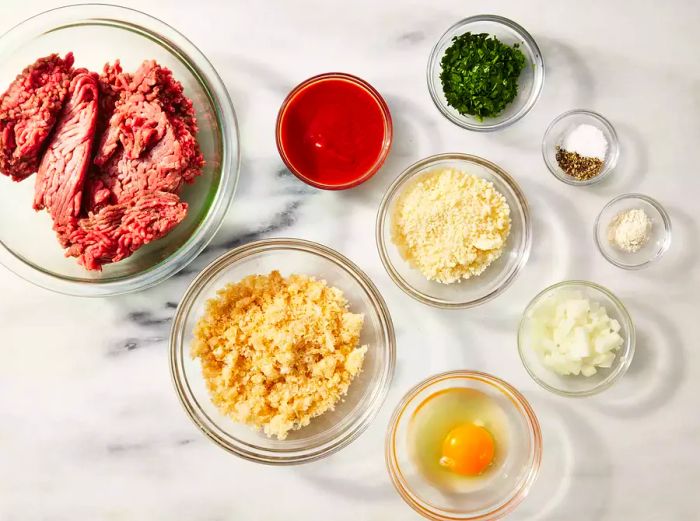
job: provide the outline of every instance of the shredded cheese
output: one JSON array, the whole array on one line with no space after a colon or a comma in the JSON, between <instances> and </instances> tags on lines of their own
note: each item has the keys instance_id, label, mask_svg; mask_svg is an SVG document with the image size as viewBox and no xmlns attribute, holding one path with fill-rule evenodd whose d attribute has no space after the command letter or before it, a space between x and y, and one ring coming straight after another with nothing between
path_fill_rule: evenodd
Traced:
<instances>
[{"instance_id":1,"label":"shredded cheese","mask_svg":"<svg viewBox=\"0 0 700 521\"><path fill-rule=\"evenodd\" d=\"M445 168L429 172L410 183L399 196L392 213L392 240L397 246L403 258L411 265L420 270L427 279L448 284L479 275L502 254L511 226L510 209L504 196L494 188L493 184L477 176L454 169Z\"/></svg>"}]
</instances>

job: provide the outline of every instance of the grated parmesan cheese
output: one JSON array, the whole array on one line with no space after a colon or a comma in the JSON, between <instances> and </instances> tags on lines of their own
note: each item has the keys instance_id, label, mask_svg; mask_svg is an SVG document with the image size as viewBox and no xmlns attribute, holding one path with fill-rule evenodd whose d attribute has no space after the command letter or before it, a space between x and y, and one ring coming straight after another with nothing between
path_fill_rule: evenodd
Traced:
<instances>
[{"instance_id":1,"label":"grated parmesan cheese","mask_svg":"<svg viewBox=\"0 0 700 521\"><path fill-rule=\"evenodd\" d=\"M399 196L392 214L392 240L397 246L403 258L412 266L420 270L427 279L447 284L479 275L502 254L511 226L510 209L504 196L494 188L493 183L471 174L454 169L445 168L429 172L409 184Z\"/></svg>"}]
</instances>

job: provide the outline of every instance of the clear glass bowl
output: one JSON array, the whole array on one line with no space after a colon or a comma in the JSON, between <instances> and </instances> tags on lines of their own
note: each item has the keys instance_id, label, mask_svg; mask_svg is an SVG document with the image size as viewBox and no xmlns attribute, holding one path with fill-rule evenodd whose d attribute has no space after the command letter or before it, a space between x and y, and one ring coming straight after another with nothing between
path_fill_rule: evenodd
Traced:
<instances>
[{"instance_id":1,"label":"clear glass bowl","mask_svg":"<svg viewBox=\"0 0 700 521\"><path fill-rule=\"evenodd\" d=\"M0 38L0 90L4 90L20 71L38 58L56 52L62 55L70 51L75 53L76 65L100 72L105 63L120 59L125 71L133 71L146 59L153 59L172 70L175 78L183 84L186 95L193 100L199 124L198 138L206 163L203 174L194 184L183 187L180 197L190 205L186 219L164 238L147 245L125 260L105 267L101 272L87 272L72 258L66 258L52 230L51 220L46 212L35 212L32 208L34 180L30 178L20 183L12 183L5 175L0 178L0 222L19 224L0 227L0 262L18 275L39 286L63 293L82 296L106 296L141 290L163 281L191 262L209 242L218 229L234 195L239 169L238 130L233 106L223 82L202 53L182 35L161 21L135 10L109 5L88 4L64 7L42 13L19 24Z\"/></svg>"},{"instance_id":2,"label":"clear glass bowl","mask_svg":"<svg viewBox=\"0 0 700 521\"><path fill-rule=\"evenodd\" d=\"M542 454L542 435L536 415L523 395L506 382L488 374L467 370L447 372L433 376L417 385L406 394L395 410L388 429L385 446L385 455L388 471L394 486L403 499L415 510L428 519L444 521L469 520L489 521L502 518L514 510L527 495L539 472ZM506 415L508 422L510 447L502 469L498 473L499 479L490 482L480 490L458 494L445 491L437 487L422 474L412 457L408 434L410 421L417 409L430 396L440 391L452 388L468 388L483 392L495 401Z\"/></svg>"},{"instance_id":3,"label":"clear glass bowl","mask_svg":"<svg viewBox=\"0 0 700 521\"><path fill-rule=\"evenodd\" d=\"M388 309L374 284L354 263L331 249L316 243L295 239L269 239L244 245L221 256L204 269L188 288L176 311L170 335L170 367L177 393L187 413L200 430L219 446L245 459L262 463L281 465L306 462L318 459L340 450L359 436L374 418L387 393L393 374L395 362L395 335ZM286 440L271 439L245 425L238 424L220 412L211 400L202 375L199 361L191 358L189 352L195 324L203 313L205 302L216 295L216 291L228 283L236 282L249 275L268 273L278 269L284 276L296 273L314 276L343 291L349 302L351 311L364 314L365 320L360 342L369 346L361 373L352 381L347 395L333 410L313 419L308 426L290 433Z\"/></svg>"},{"instance_id":4,"label":"clear glass bowl","mask_svg":"<svg viewBox=\"0 0 700 521\"><path fill-rule=\"evenodd\" d=\"M381 260L390 276L403 291L422 303L442 308L467 308L482 304L502 293L513 281L529 257L532 237L531 220L527 202L523 193L513 178L498 166L480 157L458 153L448 153L428 157L410 166L394 181L385 194L379 208L376 226L376 240ZM403 259L391 236L391 220L395 205L406 184L422 175L439 168L454 168L477 176L492 182L497 190L505 197L510 208L511 230L501 257L494 262L479 276L451 284L444 284L427 280L424 275Z\"/></svg>"},{"instance_id":5,"label":"clear glass bowl","mask_svg":"<svg viewBox=\"0 0 700 521\"><path fill-rule=\"evenodd\" d=\"M542 145L542 152L545 163L552 174L561 181L569 185L578 186L590 185L601 181L613 171L617 163L619 155L619 141L615 130L608 120L601 115L587 110L573 110L561 114L551 122L544 134ZM601 130L605 136L608 146L602 170L597 176L586 180L578 180L564 172L560 167L556 159L556 147L561 145L568 132L582 124L590 124Z\"/></svg>"},{"instance_id":6,"label":"clear glass bowl","mask_svg":"<svg viewBox=\"0 0 700 521\"><path fill-rule=\"evenodd\" d=\"M670 246L672 234L671 222L668 213L658 201L641 194L631 193L617 196L604 206L595 221L594 234L596 245L603 256L614 265L624 269L634 270L647 267L654 262L660 259ZM610 222L620 213L634 208L643 210L652 222L651 234L649 240L639 251L632 253L621 250L608 241L608 230Z\"/></svg>"},{"instance_id":7,"label":"clear glass bowl","mask_svg":"<svg viewBox=\"0 0 700 521\"><path fill-rule=\"evenodd\" d=\"M390 111L385 101L376 89L359 77L344 73L333 72L318 75L310 78L299 84L291 91L283 102L278 113L276 125L276 142L279 154L288 169L300 180L319 189L332 190L343 190L355 187L371 178L383 165L389 153L393 137L393 129ZM342 80L357 86L367 92L376 102L382 113L384 125L384 136L381 150L373 165L365 172L356 178L346 182L337 184L323 183L311 178L297 168L290 159L284 145L282 134L282 125L291 101L303 91L312 85L329 80Z\"/></svg>"},{"instance_id":8,"label":"clear glass bowl","mask_svg":"<svg viewBox=\"0 0 700 521\"><path fill-rule=\"evenodd\" d=\"M625 374L632 360L635 349L635 329L629 313L621 301L609 290L597 284L587 281L571 280L555 284L540 292L526 307L518 331L518 346L519 354L525 368L530 375L540 386L558 395L570 397L581 397L596 394L608 388ZM544 300L561 291L580 291L583 296L604 306L609 316L619 322L621 327L620 334L624 340L624 344L616 354L612 367L608 368L599 368L596 374L588 377L581 375L573 375L561 376L545 366L537 353L529 343L530 312Z\"/></svg>"},{"instance_id":9,"label":"clear glass bowl","mask_svg":"<svg viewBox=\"0 0 700 521\"><path fill-rule=\"evenodd\" d=\"M475 131L495 131L511 125L526 115L539 99L545 78L545 65L539 48L530 34L518 24L504 17L493 15L478 15L461 20L448 29L441 37L432 50L427 64L427 81L430 94L436 106L446 118L463 128ZM453 38L467 32L476 34L487 33L495 37L505 44L511 46L517 43L525 56L526 63L518 82L518 95L498 116L480 121L476 117L461 114L447 103L440 79L441 61L447 48L452 44Z\"/></svg>"}]
</instances>

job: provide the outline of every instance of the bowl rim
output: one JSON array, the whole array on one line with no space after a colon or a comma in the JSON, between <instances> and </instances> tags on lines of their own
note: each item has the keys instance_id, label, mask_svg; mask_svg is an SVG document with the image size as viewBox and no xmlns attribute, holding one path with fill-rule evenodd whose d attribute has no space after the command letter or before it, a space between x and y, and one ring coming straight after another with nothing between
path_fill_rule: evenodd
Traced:
<instances>
[{"instance_id":1,"label":"bowl rim","mask_svg":"<svg viewBox=\"0 0 700 521\"><path fill-rule=\"evenodd\" d=\"M478 306L495 298L505 291L513 282L527 262L531 251L532 241L532 221L527 200L519 185L511 175L494 163L478 156L461 153L441 153L424 158L408 166L392 183L383 195L377 214L375 228L375 238L381 261L390 277L398 287L411 297L424 304L443 309L464 309ZM385 223L390 203L398 194L403 186L413 177L432 165L445 160L465 161L477 164L491 170L494 175L502 180L513 192L523 214L523 225L524 245L519 251L518 260L511 274L498 287L476 300L455 302L433 297L416 289L401 276L389 257L387 244L384 239Z\"/></svg>"},{"instance_id":2,"label":"bowl rim","mask_svg":"<svg viewBox=\"0 0 700 521\"><path fill-rule=\"evenodd\" d=\"M599 113L588 109L573 109L560 114L551 121L544 132L541 147L541 151L544 162L551 174L563 183L573 186L589 186L600 182L611 174L614 170L617 164L620 153L619 137L614 127L609 120ZM547 139L556 125L562 122L563 120L576 115L586 116L596 120L608 131L612 138L608 145L611 156L610 160L604 163L602 171L594 177L586 180L578 180L559 171L558 167L548 160L548 150L546 146Z\"/></svg>"},{"instance_id":3,"label":"bowl rim","mask_svg":"<svg viewBox=\"0 0 700 521\"><path fill-rule=\"evenodd\" d=\"M431 98L441 114L451 122L467 130L479 132L493 132L507 127L522 119L535 106L541 95L546 75L546 68L542 53L534 38L520 25L514 21L502 16L490 14L481 14L465 18L451 25L440 37L431 50L428 60L426 72L427 85ZM438 95L438 87L433 80L433 70L439 66L442 56L438 56L438 50L447 39L450 33L467 25L476 22L490 22L507 27L517 33L534 57L534 63L530 65L541 69L541 75L535 73L533 77L540 81L533 81L533 90L535 94L520 110L508 118L493 124L475 123L464 120L465 116L454 114L451 108L443 104Z\"/></svg>"},{"instance_id":4,"label":"bowl rim","mask_svg":"<svg viewBox=\"0 0 700 521\"><path fill-rule=\"evenodd\" d=\"M0 42L15 38L19 45L26 36L22 31L34 31L50 23L52 17L61 16L70 18L70 22L62 21L62 28L80 21L121 26L153 39L175 56L185 65L202 86L216 115L216 124L222 151L220 181L206 214L193 233L179 248L153 266L134 274L106 280L83 280L57 275L30 263L0 240L0 263L21 278L37 286L62 294L85 297L102 297L118 295L147 289L169 278L188 265L207 246L221 226L224 218L233 201L240 173L240 155L239 128L235 111L229 94L221 78L205 55L186 37L172 26L153 16L138 10L111 4L95 3L67 5L43 11L20 22L0 36Z\"/></svg>"},{"instance_id":5,"label":"bowl rim","mask_svg":"<svg viewBox=\"0 0 700 521\"><path fill-rule=\"evenodd\" d=\"M393 376L396 362L396 341L394 327L389 310L381 294L370 278L353 262L333 249L315 242L293 238L270 238L252 242L225 252L206 266L191 283L179 303L172 321L169 338L169 361L171 378L180 402L189 418L203 434L221 448L246 460L272 465L290 465L311 462L332 454L347 446L361 435L376 416L388 393ZM331 439L319 442L315 446L291 449L269 449L244 442L230 443L217 434L208 423L216 426L216 422L207 417L203 419L192 402L196 402L185 375L183 360L186 348L182 339L187 318L200 292L211 280L223 270L246 258L259 253L280 250L294 250L317 255L333 263L351 276L370 298L381 326L386 359L381 377L372 383L374 387L370 401L365 409L357 412L357 417Z\"/></svg>"},{"instance_id":6,"label":"bowl rim","mask_svg":"<svg viewBox=\"0 0 700 521\"><path fill-rule=\"evenodd\" d=\"M303 81L294 87L285 98L281 105L277 115L275 130L275 139L279 155L287 168L300 180L313 187L325 190L343 190L355 187L370 179L380 170L387 158L393 142L393 124L389 107L379 92L367 81L357 76L348 73L338 72L328 72L313 76ZM281 129L283 120L291 102L304 90L312 85L334 79L338 79L346 81L366 91L378 103L384 122L384 138L379 155L372 166L363 174L357 178L347 182L339 184L322 183L305 175L294 166L287 155L283 142Z\"/></svg>"},{"instance_id":7,"label":"bowl rim","mask_svg":"<svg viewBox=\"0 0 700 521\"><path fill-rule=\"evenodd\" d=\"M418 513L429 519L437 521L491 521L500 519L512 512L527 496L539 473L543 449L543 439L539 421L532 407L524 395L508 382L486 372L465 369L463 370L452 370L433 375L423 380L406 392L394 410L385 434L385 464L393 486L405 502ZM469 517L442 514L433 506L415 498L403 477L397 462L395 440L397 428L408 406L420 393L441 382L454 379L465 380L475 380L494 386L511 400L528 425L528 432L533 445L533 451L528 473L506 503L489 512Z\"/></svg>"},{"instance_id":8,"label":"bowl rim","mask_svg":"<svg viewBox=\"0 0 700 521\"><path fill-rule=\"evenodd\" d=\"M626 193L617 196L604 205L596 217L594 225L594 240L597 247L602 256L612 264L620 268L628 270L637 270L642 269L658 261L666 252L670 246L672 238L672 226L670 216L662 205L656 200L650 197L640 193ZM641 200L651 205L660 215L664 225L664 239L663 244L655 256L643 262L635 264L627 264L619 262L607 254L600 241L598 233L602 224L601 219L604 212L618 202L628 199L634 199Z\"/></svg>"},{"instance_id":9,"label":"bowl rim","mask_svg":"<svg viewBox=\"0 0 700 521\"><path fill-rule=\"evenodd\" d=\"M634 356L636 344L636 330L630 314L622 301L608 289L601 285L590 281L589 280L565 280L549 286L539 292L528 304L523 313L518 327L517 338L518 353L523 366L532 379L543 388L560 396L576 398L581 398L595 395L609 388L627 372ZM529 312L543 298L552 292L563 288L576 286L585 286L601 293L610 299L614 304L625 325L628 332L623 349L617 354L616 359L624 358L608 376L594 387L581 391L568 391L548 384L540 379L527 362L523 352L525 348L523 339L525 323Z\"/></svg>"}]
</instances>

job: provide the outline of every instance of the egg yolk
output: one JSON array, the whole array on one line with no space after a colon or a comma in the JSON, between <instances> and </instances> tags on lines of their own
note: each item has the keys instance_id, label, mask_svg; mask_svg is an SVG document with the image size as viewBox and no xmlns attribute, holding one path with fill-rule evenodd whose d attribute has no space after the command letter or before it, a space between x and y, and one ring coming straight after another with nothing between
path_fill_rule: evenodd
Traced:
<instances>
[{"instance_id":1,"label":"egg yolk","mask_svg":"<svg viewBox=\"0 0 700 521\"><path fill-rule=\"evenodd\" d=\"M451 430L444 439L442 447L442 456L439 463L451 471L462 475L475 476L480 474L492 463L494 456L494 441L492 435L483 427L472 424L463 424Z\"/></svg>"}]
</instances>

